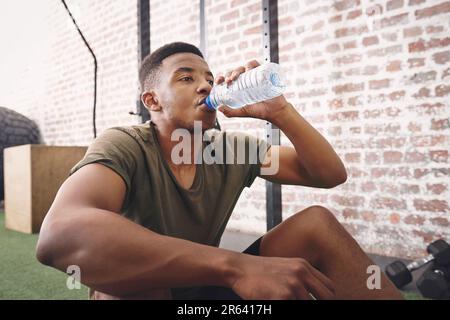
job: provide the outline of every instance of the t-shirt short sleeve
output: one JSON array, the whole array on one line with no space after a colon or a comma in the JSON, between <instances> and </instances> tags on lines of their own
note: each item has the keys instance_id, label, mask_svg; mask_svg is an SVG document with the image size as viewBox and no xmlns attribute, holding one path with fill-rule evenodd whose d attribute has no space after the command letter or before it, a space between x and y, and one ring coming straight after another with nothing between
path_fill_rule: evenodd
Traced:
<instances>
[{"instance_id":1,"label":"t-shirt short sleeve","mask_svg":"<svg viewBox=\"0 0 450 320\"><path fill-rule=\"evenodd\" d=\"M238 132L227 133L227 152L233 150L232 154L235 162L242 170L240 173L242 174L244 187L250 187L253 183L257 176L259 176L261 171L261 167L267 152L271 146L267 141L246 133Z\"/></svg>"},{"instance_id":2,"label":"t-shirt short sleeve","mask_svg":"<svg viewBox=\"0 0 450 320\"><path fill-rule=\"evenodd\" d=\"M89 147L83 159L74 166L70 171L69 175L71 175L84 166L93 163L99 163L109 168L117 173L122 178L126 185L126 199L128 199L131 186L132 179L136 170L137 160L141 152L140 147L135 139L125 132L117 129L107 129L102 134L97 137Z\"/></svg>"}]
</instances>

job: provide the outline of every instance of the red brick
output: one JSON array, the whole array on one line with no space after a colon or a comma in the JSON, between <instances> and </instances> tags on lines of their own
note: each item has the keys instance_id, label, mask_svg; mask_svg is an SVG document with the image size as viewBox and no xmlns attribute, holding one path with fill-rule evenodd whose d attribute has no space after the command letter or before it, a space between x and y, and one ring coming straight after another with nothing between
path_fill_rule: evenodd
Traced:
<instances>
[{"instance_id":1,"label":"red brick","mask_svg":"<svg viewBox=\"0 0 450 320\"><path fill-rule=\"evenodd\" d=\"M430 96L431 90L425 87L421 87L418 92L414 94L413 95L414 98L418 99L429 98Z\"/></svg>"},{"instance_id":2,"label":"red brick","mask_svg":"<svg viewBox=\"0 0 450 320\"><path fill-rule=\"evenodd\" d=\"M365 66L363 73L365 75L373 75L377 73L378 73L378 66Z\"/></svg>"},{"instance_id":3,"label":"red brick","mask_svg":"<svg viewBox=\"0 0 450 320\"><path fill-rule=\"evenodd\" d=\"M450 37L445 37L447 38L440 38L442 39L434 38L428 41L425 41L421 39L415 42L413 42L408 45L409 49L409 52L419 52L424 51L430 49L449 46L450 44Z\"/></svg>"},{"instance_id":4,"label":"red brick","mask_svg":"<svg viewBox=\"0 0 450 320\"><path fill-rule=\"evenodd\" d=\"M448 150L435 150L429 152L430 160L436 162L440 162L447 163L448 161Z\"/></svg>"},{"instance_id":5,"label":"red brick","mask_svg":"<svg viewBox=\"0 0 450 320\"><path fill-rule=\"evenodd\" d=\"M441 217L434 217L436 218L431 218L430 221L433 224L439 226L447 227L450 226L450 223L448 219Z\"/></svg>"},{"instance_id":6,"label":"red brick","mask_svg":"<svg viewBox=\"0 0 450 320\"><path fill-rule=\"evenodd\" d=\"M331 196L331 200L335 203L343 206L354 207L359 207L363 206L365 201L364 197L360 196L344 196L336 195L336 194Z\"/></svg>"},{"instance_id":7,"label":"red brick","mask_svg":"<svg viewBox=\"0 0 450 320\"><path fill-rule=\"evenodd\" d=\"M409 79L415 83L422 83L435 80L437 75L436 71L432 70L434 71L423 72L419 72L414 74L414 75Z\"/></svg>"},{"instance_id":8,"label":"red brick","mask_svg":"<svg viewBox=\"0 0 450 320\"><path fill-rule=\"evenodd\" d=\"M445 51L441 52L433 54L433 60L438 64L444 64L450 61L450 51Z\"/></svg>"},{"instance_id":9,"label":"red brick","mask_svg":"<svg viewBox=\"0 0 450 320\"><path fill-rule=\"evenodd\" d=\"M423 32L422 27L418 26L413 26L415 27L405 28L403 31L403 35L405 38L408 37L415 37L420 36Z\"/></svg>"},{"instance_id":10,"label":"red brick","mask_svg":"<svg viewBox=\"0 0 450 320\"><path fill-rule=\"evenodd\" d=\"M408 58L409 68L411 68L423 66L425 65L425 58Z\"/></svg>"},{"instance_id":11,"label":"red brick","mask_svg":"<svg viewBox=\"0 0 450 320\"><path fill-rule=\"evenodd\" d=\"M364 46L369 46L374 45L379 43L378 37L376 36L369 36L371 37L367 37L363 38L362 42Z\"/></svg>"},{"instance_id":12,"label":"red brick","mask_svg":"<svg viewBox=\"0 0 450 320\"><path fill-rule=\"evenodd\" d=\"M420 147L430 147L438 145L443 145L448 142L447 136L443 135L425 135L423 136L412 136L410 139L412 145Z\"/></svg>"},{"instance_id":13,"label":"red brick","mask_svg":"<svg viewBox=\"0 0 450 320\"><path fill-rule=\"evenodd\" d=\"M329 18L328 22L331 24L332 23L336 23L342 21L342 15L338 15L334 16L330 18Z\"/></svg>"},{"instance_id":14,"label":"red brick","mask_svg":"<svg viewBox=\"0 0 450 320\"><path fill-rule=\"evenodd\" d=\"M341 99L336 98L334 99L333 99L329 101L328 102L329 107L332 109L339 109L343 107L343 100Z\"/></svg>"},{"instance_id":15,"label":"red brick","mask_svg":"<svg viewBox=\"0 0 450 320\"><path fill-rule=\"evenodd\" d=\"M423 223L425 220L425 218L421 216L417 215L409 215L404 218L404 222L407 224L418 225L423 225Z\"/></svg>"},{"instance_id":16,"label":"red brick","mask_svg":"<svg viewBox=\"0 0 450 320\"><path fill-rule=\"evenodd\" d=\"M370 211L363 211L361 214L364 221L372 222L377 220L377 216L374 212Z\"/></svg>"},{"instance_id":17,"label":"red brick","mask_svg":"<svg viewBox=\"0 0 450 320\"><path fill-rule=\"evenodd\" d=\"M370 165L371 164L379 164L380 162L380 158L377 153L373 152L367 152L365 155L365 163Z\"/></svg>"},{"instance_id":18,"label":"red brick","mask_svg":"<svg viewBox=\"0 0 450 320\"><path fill-rule=\"evenodd\" d=\"M409 1L408 5L411 6L420 4L425 2L427 0L409 0Z\"/></svg>"},{"instance_id":19,"label":"red brick","mask_svg":"<svg viewBox=\"0 0 450 320\"><path fill-rule=\"evenodd\" d=\"M344 43L343 47L345 51L346 50L353 49L357 47L357 42L354 40Z\"/></svg>"},{"instance_id":20,"label":"red brick","mask_svg":"<svg viewBox=\"0 0 450 320\"><path fill-rule=\"evenodd\" d=\"M402 0L390 0L392 1L388 1L386 5L387 11L389 11L397 9L403 7L404 1Z\"/></svg>"},{"instance_id":21,"label":"red brick","mask_svg":"<svg viewBox=\"0 0 450 320\"><path fill-rule=\"evenodd\" d=\"M356 7L360 5L360 0L344 0L340 1L334 1L333 6L336 11L341 11L346 10L351 8Z\"/></svg>"},{"instance_id":22,"label":"red brick","mask_svg":"<svg viewBox=\"0 0 450 320\"><path fill-rule=\"evenodd\" d=\"M347 153L344 158L346 162L352 162L352 163L356 162L360 162L361 154L358 152L354 152L356 153Z\"/></svg>"},{"instance_id":23,"label":"red brick","mask_svg":"<svg viewBox=\"0 0 450 320\"><path fill-rule=\"evenodd\" d=\"M402 45L393 45L393 46L382 48L381 48L370 50L367 53L368 57L384 57L389 55L393 55L398 53L402 53L403 47Z\"/></svg>"},{"instance_id":24,"label":"red brick","mask_svg":"<svg viewBox=\"0 0 450 320\"><path fill-rule=\"evenodd\" d=\"M435 90L435 94L437 97L441 97L446 96L450 94L450 85L438 85L440 86L436 86Z\"/></svg>"},{"instance_id":25,"label":"red brick","mask_svg":"<svg viewBox=\"0 0 450 320\"><path fill-rule=\"evenodd\" d=\"M444 29L444 27L442 26L427 26L426 29L427 34L439 33L443 31Z\"/></svg>"},{"instance_id":26,"label":"red brick","mask_svg":"<svg viewBox=\"0 0 450 320\"><path fill-rule=\"evenodd\" d=\"M436 119L431 119L431 129L434 130L444 130L450 128L450 119L448 118L443 118L445 119L441 119L435 120Z\"/></svg>"},{"instance_id":27,"label":"red brick","mask_svg":"<svg viewBox=\"0 0 450 320\"><path fill-rule=\"evenodd\" d=\"M384 28L398 25L399 24L407 24L409 20L408 19L408 13L403 13L392 17L386 18L384 18L380 20L380 24L381 28Z\"/></svg>"},{"instance_id":28,"label":"red brick","mask_svg":"<svg viewBox=\"0 0 450 320\"><path fill-rule=\"evenodd\" d=\"M221 15L220 20L222 22L232 21L239 17L239 10L235 9L237 10L230 11L232 12L228 12L225 14Z\"/></svg>"},{"instance_id":29,"label":"red brick","mask_svg":"<svg viewBox=\"0 0 450 320\"><path fill-rule=\"evenodd\" d=\"M401 69L401 61L399 60L395 60L397 61L391 61L386 67L386 71L390 72L394 72L402 70Z\"/></svg>"},{"instance_id":30,"label":"red brick","mask_svg":"<svg viewBox=\"0 0 450 320\"><path fill-rule=\"evenodd\" d=\"M319 21L313 24L312 27L312 31L317 31L322 29L325 24L323 20L322 20L320 21Z\"/></svg>"},{"instance_id":31,"label":"red brick","mask_svg":"<svg viewBox=\"0 0 450 320\"><path fill-rule=\"evenodd\" d=\"M389 218L391 223L393 224L397 224L399 223L401 218L400 219L400 215L396 213L391 213L393 214L390 214Z\"/></svg>"},{"instance_id":32,"label":"red brick","mask_svg":"<svg viewBox=\"0 0 450 320\"><path fill-rule=\"evenodd\" d=\"M376 190L376 187L374 182L368 181L366 181L361 183L361 191L366 192L371 192Z\"/></svg>"},{"instance_id":33,"label":"red brick","mask_svg":"<svg viewBox=\"0 0 450 320\"><path fill-rule=\"evenodd\" d=\"M405 162L410 163L418 163L423 162L425 161L427 157L424 153L416 151L411 151L413 152L407 152L405 156Z\"/></svg>"},{"instance_id":34,"label":"red brick","mask_svg":"<svg viewBox=\"0 0 450 320\"><path fill-rule=\"evenodd\" d=\"M369 81L369 88L373 90L376 90L385 88L389 87L390 83L390 79L385 79L381 80L373 80Z\"/></svg>"},{"instance_id":35,"label":"red brick","mask_svg":"<svg viewBox=\"0 0 450 320\"><path fill-rule=\"evenodd\" d=\"M345 112L339 112L333 113L328 115L328 119L331 121L354 121L358 119L359 119L359 112L357 111L347 111Z\"/></svg>"},{"instance_id":36,"label":"red brick","mask_svg":"<svg viewBox=\"0 0 450 320\"><path fill-rule=\"evenodd\" d=\"M403 90L399 91L397 91L391 92L388 96L391 101L397 101L404 98L405 96L405 91Z\"/></svg>"},{"instance_id":37,"label":"red brick","mask_svg":"<svg viewBox=\"0 0 450 320\"><path fill-rule=\"evenodd\" d=\"M383 12L383 8L380 4L377 4L370 6L366 8L366 12L365 12L367 16L371 17L377 15L381 15Z\"/></svg>"},{"instance_id":38,"label":"red brick","mask_svg":"<svg viewBox=\"0 0 450 320\"><path fill-rule=\"evenodd\" d=\"M442 73L441 79L443 79L449 76L450 76L450 68L446 68L448 69L445 69Z\"/></svg>"},{"instance_id":39,"label":"red brick","mask_svg":"<svg viewBox=\"0 0 450 320\"><path fill-rule=\"evenodd\" d=\"M444 193L442 192L447 191L447 185L442 183L438 183L434 184L427 184L426 186L428 191L429 191L434 194L438 195Z\"/></svg>"},{"instance_id":40,"label":"red brick","mask_svg":"<svg viewBox=\"0 0 450 320\"><path fill-rule=\"evenodd\" d=\"M416 194L420 193L420 188L418 185L402 184L401 183L400 190L401 194Z\"/></svg>"},{"instance_id":41,"label":"red brick","mask_svg":"<svg viewBox=\"0 0 450 320\"><path fill-rule=\"evenodd\" d=\"M347 21L348 20L354 19L362 15L362 11L361 9L357 9L357 10L352 11L348 13L347 17Z\"/></svg>"},{"instance_id":42,"label":"red brick","mask_svg":"<svg viewBox=\"0 0 450 320\"><path fill-rule=\"evenodd\" d=\"M337 85L333 87L332 88L335 94L341 94L346 92L350 92L361 91L364 89L364 83L346 83L348 84L341 85Z\"/></svg>"},{"instance_id":43,"label":"red brick","mask_svg":"<svg viewBox=\"0 0 450 320\"><path fill-rule=\"evenodd\" d=\"M435 233L429 232L425 232L421 230L413 230L413 233L418 236L422 238L424 243L428 243L432 242L435 236Z\"/></svg>"},{"instance_id":44,"label":"red brick","mask_svg":"<svg viewBox=\"0 0 450 320\"><path fill-rule=\"evenodd\" d=\"M340 50L340 45L336 43L332 44L331 44L326 47L326 51L329 53L334 53Z\"/></svg>"},{"instance_id":45,"label":"red brick","mask_svg":"<svg viewBox=\"0 0 450 320\"><path fill-rule=\"evenodd\" d=\"M430 17L436 15L450 12L450 2L446 1L442 3L434 6L423 9L417 10L415 11L415 15L417 20Z\"/></svg>"},{"instance_id":46,"label":"red brick","mask_svg":"<svg viewBox=\"0 0 450 320\"><path fill-rule=\"evenodd\" d=\"M335 60L334 58L333 64L336 66L339 66L345 64L350 64L354 63L359 62L362 60L362 56L359 54L348 54L350 55L346 55L339 57L338 56Z\"/></svg>"},{"instance_id":47,"label":"red brick","mask_svg":"<svg viewBox=\"0 0 450 320\"><path fill-rule=\"evenodd\" d=\"M419 211L441 212L449 212L450 209L449 209L447 201L443 200L430 200L414 199L414 207Z\"/></svg>"},{"instance_id":48,"label":"red brick","mask_svg":"<svg viewBox=\"0 0 450 320\"><path fill-rule=\"evenodd\" d=\"M349 208L345 208L343 211L343 217L347 219L348 218L357 219L359 216L358 211L354 209Z\"/></svg>"},{"instance_id":49,"label":"red brick","mask_svg":"<svg viewBox=\"0 0 450 320\"><path fill-rule=\"evenodd\" d=\"M335 30L335 36L336 38L340 38L350 36L358 36L369 31L367 25L361 25L363 26L355 27L347 27Z\"/></svg>"},{"instance_id":50,"label":"red brick","mask_svg":"<svg viewBox=\"0 0 450 320\"><path fill-rule=\"evenodd\" d=\"M370 205L372 208L381 209L406 209L406 204L405 200L385 197L376 197L371 200Z\"/></svg>"},{"instance_id":51,"label":"red brick","mask_svg":"<svg viewBox=\"0 0 450 320\"><path fill-rule=\"evenodd\" d=\"M393 164L402 162L403 154L402 152L394 151L387 151L383 153L384 164Z\"/></svg>"}]
</instances>

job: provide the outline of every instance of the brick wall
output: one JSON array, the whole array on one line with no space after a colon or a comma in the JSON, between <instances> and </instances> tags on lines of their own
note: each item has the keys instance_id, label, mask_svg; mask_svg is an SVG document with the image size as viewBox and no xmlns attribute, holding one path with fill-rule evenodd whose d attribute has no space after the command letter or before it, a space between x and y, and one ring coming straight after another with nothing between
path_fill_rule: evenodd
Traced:
<instances>
[{"instance_id":1,"label":"brick wall","mask_svg":"<svg viewBox=\"0 0 450 320\"><path fill-rule=\"evenodd\" d=\"M349 175L347 183L331 190L283 186L283 214L285 218L310 205L319 204L329 208L368 252L409 257L421 256L427 242L440 237L450 238L450 217L448 179L450 168L449 162L450 24L450 1L405 0L375 1L366 0L312 1L279 0L280 62L286 74L288 87L285 95L303 116L328 139L345 162ZM5 90L0 94L0 105L12 107L37 121L48 144L68 145L87 144L92 140L92 59L60 3L46 0L28 14L27 29L10 38L10 49L25 43L29 50L9 50L8 60L2 59L0 83ZM107 1L67 0L68 4L99 60L98 102L97 120L98 132L115 125L136 123L138 119L127 114L129 110L134 110L137 90L137 7L135 1ZM251 59L263 60L261 34L261 0L206 0L207 59L214 74L222 73ZM151 44L152 50L169 41L187 41L199 46L199 1L151 0ZM264 180L257 179L251 189L244 191L228 228L262 234L265 229L265 197ZM265 125L263 121L248 119L226 119L219 113L219 120L225 129L247 131L262 137ZM27 16L26 12L16 7L8 10ZM17 30L22 23L13 20L8 22ZM282 144L290 145L289 141L282 135Z\"/></svg>"}]
</instances>

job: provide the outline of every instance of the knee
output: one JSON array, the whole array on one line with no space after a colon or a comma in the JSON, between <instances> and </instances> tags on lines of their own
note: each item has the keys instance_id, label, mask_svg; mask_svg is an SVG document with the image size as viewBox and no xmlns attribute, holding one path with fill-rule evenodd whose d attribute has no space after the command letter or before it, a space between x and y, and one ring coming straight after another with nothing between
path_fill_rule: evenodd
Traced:
<instances>
[{"instance_id":1,"label":"knee","mask_svg":"<svg viewBox=\"0 0 450 320\"><path fill-rule=\"evenodd\" d=\"M303 210L303 213L308 216L308 220L312 223L320 223L318 224L329 222L335 223L337 220L333 213L328 209L325 207L318 205L314 205Z\"/></svg>"},{"instance_id":2,"label":"knee","mask_svg":"<svg viewBox=\"0 0 450 320\"><path fill-rule=\"evenodd\" d=\"M328 209L322 206L316 205L307 208L295 214L298 218L299 223L302 227L303 230L307 232L308 236L314 238L318 236L323 236L324 233L337 229L340 224L333 213Z\"/></svg>"}]
</instances>

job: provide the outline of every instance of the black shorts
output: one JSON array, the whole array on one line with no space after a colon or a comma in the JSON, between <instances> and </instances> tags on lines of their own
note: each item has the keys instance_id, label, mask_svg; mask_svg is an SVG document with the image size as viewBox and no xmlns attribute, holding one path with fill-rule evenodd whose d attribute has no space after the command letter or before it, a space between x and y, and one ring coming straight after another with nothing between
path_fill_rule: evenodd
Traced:
<instances>
[{"instance_id":1,"label":"black shorts","mask_svg":"<svg viewBox=\"0 0 450 320\"><path fill-rule=\"evenodd\" d=\"M201 286L203 287L180 288L175 288L171 290L173 299L176 300L243 300L231 289L226 287L214 286ZM262 237L260 237L247 248L242 252L244 253L258 256L260 251L260 244Z\"/></svg>"}]
</instances>

